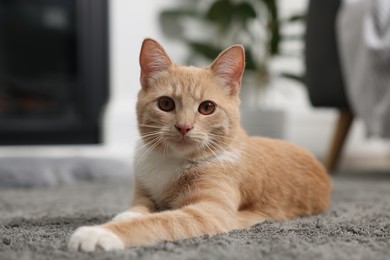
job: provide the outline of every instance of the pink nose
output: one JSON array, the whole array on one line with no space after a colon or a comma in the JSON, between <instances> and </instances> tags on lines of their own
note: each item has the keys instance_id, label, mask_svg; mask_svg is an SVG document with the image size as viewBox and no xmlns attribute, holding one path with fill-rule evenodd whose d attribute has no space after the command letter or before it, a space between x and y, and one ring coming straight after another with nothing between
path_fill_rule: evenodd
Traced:
<instances>
[{"instance_id":1,"label":"pink nose","mask_svg":"<svg viewBox=\"0 0 390 260\"><path fill-rule=\"evenodd\" d=\"M193 127L189 125L185 124L177 124L179 125L175 125L175 127L183 136L190 131Z\"/></svg>"}]
</instances>

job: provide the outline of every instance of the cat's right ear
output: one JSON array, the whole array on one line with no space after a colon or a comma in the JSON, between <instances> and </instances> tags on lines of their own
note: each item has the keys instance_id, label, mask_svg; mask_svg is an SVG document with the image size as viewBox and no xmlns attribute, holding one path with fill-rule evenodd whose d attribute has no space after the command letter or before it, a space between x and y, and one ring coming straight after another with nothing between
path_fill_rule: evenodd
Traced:
<instances>
[{"instance_id":1,"label":"cat's right ear","mask_svg":"<svg viewBox=\"0 0 390 260\"><path fill-rule=\"evenodd\" d=\"M157 41L148 38L143 41L142 45L139 59L141 70L141 74L140 78L142 87L147 88L151 79L156 76L160 72L166 70L172 65L172 61L170 59L168 55L161 45Z\"/></svg>"},{"instance_id":2,"label":"cat's right ear","mask_svg":"<svg viewBox=\"0 0 390 260\"><path fill-rule=\"evenodd\" d=\"M222 52L214 61L211 65L211 69L219 78L223 80L225 86L227 86L230 90L230 95L236 95L240 89L242 76L244 71L245 65L245 51L242 45L233 45Z\"/></svg>"}]
</instances>

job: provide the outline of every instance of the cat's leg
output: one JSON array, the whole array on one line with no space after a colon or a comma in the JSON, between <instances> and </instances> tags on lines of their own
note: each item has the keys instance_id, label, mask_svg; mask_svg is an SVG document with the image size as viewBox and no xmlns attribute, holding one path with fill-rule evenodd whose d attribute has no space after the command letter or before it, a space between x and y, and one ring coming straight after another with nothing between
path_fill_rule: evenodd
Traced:
<instances>
[{"instance_id":1,"label":"cat's leg","mask_svg":"<svg viewBox=\"0 0 390 260\"><path fill-rule=\"evenodd\" d=\"M138 217L154 212L156 207L154 203L144 190L138 183L135 179L135 181L134 192L132 204L131 208L124 212L120 213L113 218L113 221L123 220L126 219Z\"/></svg>"},{"instance_id":2,"label":"cat's leg","mask_svg":"<svg viewBox=\"0 0 390 260\"><path fill-rule=\"evenodd\" d=\"M174 210L145 215L145 216L117 221L112 221L99 226L89 227L85 227L77 231L70 239L70 248L74 250L85 251L104 250L121 249L127 246L150 244L166 240L174 240L187 238L209 234L214 234L224 232L241 227L236 218L237 208L238 207L237 198L228 198L233 193L223 192L223 197L210 196L211 192L206 195L197 194L190 198L191 203L183 201L181 208Z\"/></svg>"},{"instance_id":3,"label":"cat's leg","mask_svg":"<svg viewBox=\"0 0 390 260\"><path fill-rule=\"evenodd\" d=\"M245 228L249 228L256 224L258 224L267 220L268 219L270 218L261 212L253 210L241 210L237 212L237 221L241 224L239 225Z\"/></svg>"},{"instance_id":4,"label":"cat's leg","mask_svg":"<svg viewBox=\"0 0 390 260\"><path fill-rule=\"evenodd\" d=\"M132 206L129 210L122 212L116 215L112 220L113 221L118 221L126 219L141 217L148 213L143 213L139 211L138 212L138 207L134 208Z\"/></svg>"},{"instance_id":5,"label":"cat's leg","mask_svg":"<svg viewBox=\"0 0 390 260\"><path fill-rule=\"evenodd\" d=\"M125 245L121 239L115 234L109 230L103 227L99 226L84 226L78 228L71 237L69 244L69 248L72 250L76 250L88 252L92 251L101 250L107 251L117 249L124 249ZM134 194L132 203L132 207L128 210L117 215L111 221L121 221L144 216L151 213L155 211L155 206L153 202L140 187L136 185L134 188Z\"/></svg>"}]
</instances>

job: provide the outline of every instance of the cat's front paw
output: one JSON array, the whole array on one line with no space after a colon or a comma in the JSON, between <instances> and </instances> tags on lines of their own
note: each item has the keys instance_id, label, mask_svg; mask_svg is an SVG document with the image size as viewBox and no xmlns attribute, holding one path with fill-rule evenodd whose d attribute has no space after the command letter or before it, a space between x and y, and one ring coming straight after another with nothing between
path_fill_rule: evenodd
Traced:
<instances>
[{"instance_id":1,"label":"cat's front paw","mask_svg":"<svg viewBox=\"0 0 390 260\"><path fill-rule=\"evenodd\" d=\"M109 230L105 228L96 226L85 226L77 229L73 234L70 239L69 244L69 249L73 251L82 251L84 252L101 251L119 250L125 248L123 241L115 234Z\"/></svg>"}]
</instances>

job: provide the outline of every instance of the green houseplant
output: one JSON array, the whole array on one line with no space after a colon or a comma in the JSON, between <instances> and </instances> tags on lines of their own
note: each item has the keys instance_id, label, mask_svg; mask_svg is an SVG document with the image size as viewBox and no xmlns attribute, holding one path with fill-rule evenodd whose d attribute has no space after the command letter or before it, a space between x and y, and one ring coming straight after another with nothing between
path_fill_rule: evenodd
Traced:
<instances>
[{"instance_id":1,"label":"green houseplant","mask_svg":"<svg viewBox=\"0 0 390 260\"><path fill-rule=\"evenodd\" d=\"M269 74L268 62L273 56L283 55L280 46L283 41L300 39L302 35L285 35L281 33L283 27L295 22L302 22L305 16L301 14L294 15L285 19L281 19L279 13L279 5L278 0L196 0L178 2L178 7L165 10L160 14L160 22L163 33L169 38L177 40L185 43L189 50L188 61L196 63L200 56L207 60L212 60L224 49L232 44L241 43L246 49L246 72L254 74L261 79L260 83L268 78ZM304 80L302 76L284 72L279 75L300 81Z\"/></svg>"}]
</instances>

